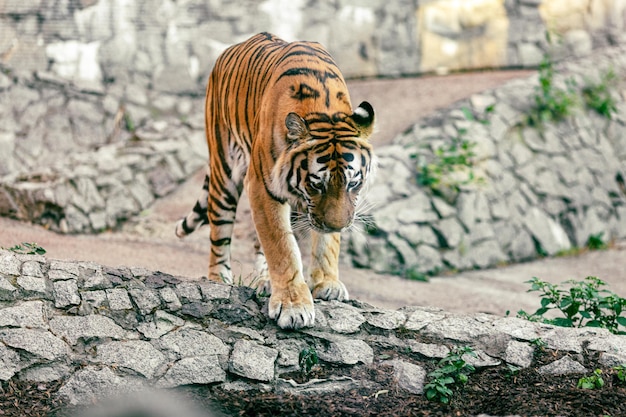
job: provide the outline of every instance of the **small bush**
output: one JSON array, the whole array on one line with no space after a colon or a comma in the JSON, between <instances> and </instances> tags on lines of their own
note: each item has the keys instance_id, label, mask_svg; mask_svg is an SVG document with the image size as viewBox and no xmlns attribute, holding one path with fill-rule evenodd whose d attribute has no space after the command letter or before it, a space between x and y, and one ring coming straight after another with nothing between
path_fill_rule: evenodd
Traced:
<instances>
[{"instance_id":1,"label":"small bush","mask_svg":"<svg viewBox=\"0 0 626 417\"><path fill-rule=\"evenodd\" d=\"M615 91L617 84L617 78L612 69L601 75L600 83L594 84L588 84L583 87L582 92L583 99L586 106L603 116L609 119L617 112L617 107L615 99L611 93L611 91Z\"/></svg>"},{"instance_id":2,"label":"small bush","mask_svg":"<svg viewBox=\"0 0 626 417\"><path fill-rule=\"evenodd\" d=\"M530 314L521 309L518 313L518 317L564 327L598 327L605 328L616 334L626 334L626 317L621 315L626 307L626 299L620 297L607 289L600 289L607 284L596 277L589 276L582 281L571 280L563 282L569 287L565 288L561 285L545 282L535 277L527 282L531 284L529 292L536 291L541 293L541 307L534 313ZM563 316L552 319L544 317L547 312L552 310L560 312Z\"/></svg>"},{"instance_id":3,"label":"small bush","mask_svg":"<svg viewBox=\"0 0 626 417\"><path fill-rule=\"evenodd\" d=\"M468 381L469 375L475 371L475 367L463 360L463 356L467 354L475 357L476 355L471 347L457 347L450 352L446 357L440 360L437 369L428 374L429 381L424 387L426 396L428 400L435 401L445 404L449 404L453 394L452 387L463 385Z\"/></svg>"},{"instance_id":4,"label":"small bush","mask_svg":"<svg viewBox=\"0 0 626 417\"><path fill-rule=\"evenodd\" d=\"M2 248L10 251L21 254L33 254L42 255L46 253L46 250L42 247L35 243L31 243L23 242L23 243L15 245L9 248Z\"/></svg>"}]
</instances>

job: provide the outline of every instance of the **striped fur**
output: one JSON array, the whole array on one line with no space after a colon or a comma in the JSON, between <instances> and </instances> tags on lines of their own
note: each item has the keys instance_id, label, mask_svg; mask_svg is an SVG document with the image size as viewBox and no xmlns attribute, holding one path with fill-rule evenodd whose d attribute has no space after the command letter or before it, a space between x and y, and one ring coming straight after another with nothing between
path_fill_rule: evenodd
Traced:
<instances>
[{"instance_id":1,"label":"striped fur","mask_svg":"<svg viewBox=\"0 0 626 417\"><path fill-rule=\"evenodd\" d=\"M211 249L209 263L209 279L233 282L230 267L230 245L237 204L244 187L248 194L259 243L257 261L260 276L259 289L270 293L269 314L282 328L296 328L312 325L314 321L313 297L342 300L348 298L348 292L338 278L339 232L352 224L359 195L370 173L374 157L368 139L373 129L374 111L366 101L353 111L344 79L331 56L320 44L308 42L288 43L267 33L261 33L240 44L230 47L218 59L208 82L206 98L206 133L209 152L209 167L202 195L190 213L178 223L176 233L180 238L206 223L210 224ZM313 253L309 284L305 282L300 254L291 225L292 209L306 221L312 232Z\"/></svg>"}]
</instances>

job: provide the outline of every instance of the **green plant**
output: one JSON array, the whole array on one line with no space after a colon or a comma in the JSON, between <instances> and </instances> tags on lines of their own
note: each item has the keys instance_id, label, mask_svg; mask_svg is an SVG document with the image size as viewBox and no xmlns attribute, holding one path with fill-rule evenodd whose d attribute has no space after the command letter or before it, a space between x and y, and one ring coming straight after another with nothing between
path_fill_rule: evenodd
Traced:
<instances>
[{"instance_id":1,"label":"green plant","mask_svg":"<svg viewBox=\"0 0 626 417\"><path fill-rule=\"evenodd\" d=\"M603 236L604 232L598 232L600 233L590 235L587 240L586 247L591 250L600 250L605 249L609 246L603 241Z\"/></svg>"},{"instance_id":2,"label":"green plant","mask_svg":"<svg viewBox=\"0 0 626 417\"><path fill-rule=\"evenodd\" d=\"M518 317L565 327L598 327L605 328L616 334L626 334L623 328L626 326L626 317L621 316L626 306L626 299L621 297L606 289L600 289L607 284L596 277L589 276L582 281L569 280L561 284L553 284L543 281L536 277L526 283L532 284L529 292L536 291L541 293L541 306L535 313L530 314L521 309L518 313ZM564 316L550 319L543 316L550 310L556 310ZM561 287L567 283L568 288Z\"/></svg>"},{"instance_id":3,"label":"green plant","mask_svg":"<svg viewBox=\"0 0 626 417\"><path fill-rule=\"evenodd\" d=\"M35 243L22 242L21 244L13 245L15 246L5 249L13 252L21 254L33 254L42 255L46 253L46 250L42 247Z\"/></svg>"},{"instance_id":4,"label":"green plant","mask_svg":"<svg viewBox=\"0 0 626 417\"><path fill-rule=\"evenodd\" d=\"M588 376L580 378L577 385L578 388L587 389L601 389L604 385L604 381L602 377L602 369L596 369L591 376Z\"/></svg>"},{"instance_id":5,"label":"green plant","mask_svg":"<svg viewBox=\"0 0 626 417\"><path fill-rule=\"evenodd\" d=\"M626 384L626 364L621 364L623 365L614 366L612 369L616 371L616 376L618 380L622 385Z\"/></svg>"},{"instance_id":6,"label":"green plant","mask_svg":"<svg viewBox=\"0 0 626 417\"><path fill-rule=\"evenodd\" d=\"M308 346L301 350L299 357L299 363L300 369L303 375L308 375L311 371L313 367L319 363L319 360L317 352L313 346Z\"/></svg>"},{"instance_id":7,"label":"green plant","mask_svg":"<svg viewBox=\"0 0 626 417\"><path fill-rule=\"evenodd\" d=\"M556 86L554 80L554 69L552 60L550 56L546 54L541 62L539 66L539 85L535 88L534 107L528 117L528 123L534 126L538 126L546 122L553 121L559 121L571 114L573 108L577 103L577 96L574 90L575 84L574 80L570 78L565 81L566 87L565 89Z\"/></svg>"},{"instance_id":8,"label":"green plant","mask_svg":"<svg viewBox=\"0 0 626 417\"><path fill-rule=\"evenodd\" d=\"M610 119L617 112L617 108L615 99L611 92L616 90L617 84L617 77L612 69L601 75L600 82L596 84L588 84L583 87L582 91L582 95L585 105L589 108L594 110L601 115Z\"/></svg>"},{"instance_id":9,"label":"green plant","mask_svg":"<svg viewBox=\"0 0 626 417\"><path fill-rule=\"evenodd\" d=\"M445 404L449 403L453 394L452 388L467 383L470 374L475 371L474 366L466 362L463 358L464 355L477 356L471 347L456 347L450 351L448 355L440 360L436 369L428 374L429 381L424 387L426 396L428 400L435 401Z\"/></svg>"}]
</instances>

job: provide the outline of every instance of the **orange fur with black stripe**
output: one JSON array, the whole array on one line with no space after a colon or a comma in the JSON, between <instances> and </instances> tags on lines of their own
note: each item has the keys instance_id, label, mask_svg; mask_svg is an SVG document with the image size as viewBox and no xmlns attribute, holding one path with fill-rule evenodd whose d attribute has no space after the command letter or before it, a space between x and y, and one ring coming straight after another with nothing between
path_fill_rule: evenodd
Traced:
<instances>
[{"instance_id":1,"label":"orange fur with black stripe","mask_svg":"<svg viewBox=\"0 0 626 417\"><path fill-rule=\"evenodd\" d=\"M314 324L313 298L346 300L349 294L337 275L341 230L352 225L360 193L370 175L374 157L368 139L373 129L374 111L366 101L353 111L345 82L333 59L320 44L309 42L288 43L268 33L262 33L229 48L218 59L208 82L206 100L206 133L209 152L209 165L203 194L191 213L177 224L177 235L182 237L204 224L210 223L211 252L209 262L209 278L232 282L230 266L230 242L237 204L244 186L249 198L258 240L257 268L260 274L260 290L271 292L268 313L283 328L298 328ZM312 235L312 263L306 284L300 252L292 230L291 219L294 213L310 227Z\"/></svg>"}]
</instances>

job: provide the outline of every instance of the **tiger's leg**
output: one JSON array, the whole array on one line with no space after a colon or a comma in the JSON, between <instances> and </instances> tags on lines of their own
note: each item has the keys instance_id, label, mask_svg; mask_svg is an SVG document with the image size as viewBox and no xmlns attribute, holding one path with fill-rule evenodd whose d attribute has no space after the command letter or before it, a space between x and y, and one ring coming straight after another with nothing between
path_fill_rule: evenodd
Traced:
<instances>
[{"instance_id":1,"label":"tiger's leg","mask_svg":"<svg viewBox=\"0 0 626 417\"><path fill-rule=\"evenodd\" d=\"M312 248L311 271L310 276L311 280L310 284L313 297L325 300L337 300L341 301L349 299L349 295L345 286L339 279L339 273L338 268L340 245L340 233L334 233L325 234L312 231Z\"/></svg>"},{"instance_id":2,"label":"tiger's leg","mask_svg":"<svg viewBox=\"0 0 626 417\"><path fill-rule=\"evenodd\" d=\"M233 157L230 164L225 171L224 167L225 161L217 158L212 159L210 165L211 170L208 203L208 216L210 227L210 236L211 246L209 260L209 279L220 282L233 283L233 278L231 267L231 241L237 207L242 190L244 159L239 157L240 149L231 149L229 154ZM230 172L230 178L226 172Z\"/></svg>"},{"instance_id":3,"label":"tiger's leg","mask_svg":"<svg viewBox=\"0 0 626 417\"><path fill-rule=\"evenodd\" d=\"M280 202L274 199L267 193L262 177L255 172L249 172L246 177L246 190L250 199L252 213L258 237L266 255L271 285L271 293L268 311L270 318L276 320L279 327L286 329L295 329L313 325L315 320L315 313L311 293L304 279L301 256L299 248L291 228L290 219L290 208L288 204Z\"/></svg>"},{"instance_id":4,"label":"tiger's leg","mask_svg":"<svg viewBox=\"0 0 626 417\"><path fill-rule=\"evenodd\" d=\"M271 286L268 267L266 258L260 243L257 236L255 234L255 241L254 246L256 258L255 261L255 269L256 275L254 285L259 296L267 296L271 294Z\"/></svg>"}]
</instances>

